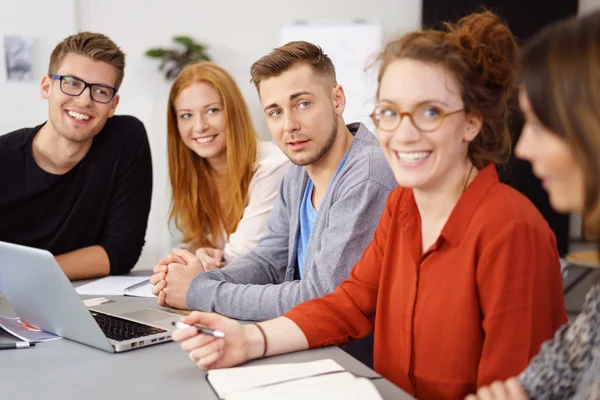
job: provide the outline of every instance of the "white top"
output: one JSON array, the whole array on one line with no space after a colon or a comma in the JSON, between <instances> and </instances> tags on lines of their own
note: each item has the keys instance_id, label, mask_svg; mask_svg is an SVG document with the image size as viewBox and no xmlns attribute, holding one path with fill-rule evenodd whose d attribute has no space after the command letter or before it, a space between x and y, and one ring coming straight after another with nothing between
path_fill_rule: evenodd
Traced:
<instances>
[{"instance_id":1,"label":"white top","mask_svg":"<svg viewBox=\"0 0 600 400\"><path fill-rule=\"evenodd\" d=\"M224 229L217 244L219 248L224 249L224 259L228 263L242 256L257 246L260 237L266 232L268 217L278 195L279 186L291 163L282 151L273 142L264 142L258 141L257 160L254 165L254 174L249 186L248 203L244 210L243 215L235 231L227 238Z\"/></svg>"}]
</instances>

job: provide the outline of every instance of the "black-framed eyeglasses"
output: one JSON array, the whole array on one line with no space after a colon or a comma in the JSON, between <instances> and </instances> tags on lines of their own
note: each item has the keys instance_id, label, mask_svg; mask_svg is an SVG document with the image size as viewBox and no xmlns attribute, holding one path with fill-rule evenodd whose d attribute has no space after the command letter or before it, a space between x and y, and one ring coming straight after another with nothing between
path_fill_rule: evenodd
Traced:
<instances>
[{"instance_id":1,"label":"black-framed eyeglasses","mask_svg":"<svg viewBox=\"0 0 600 400\"><path fill-rule=\"evenodd\" d=\"M89 86L91 99L99 103L106 104L111 101L116 93L116 89L110 86L104 84L88 83L76 77L65 75L51 74L50 78L60 80L60 88L62 92L70 96L79 97Z\"/></svg>"},{"instance_id":2,"label":"black-framed eyeglasses","mask_svg":"<svg viewBox=\"0 0 600 400\"><path fill-rule=\"evenodd\" d=\"M454 114L465 111L465 108L449 112L444 112L438 107L430 103L425 103L418 105L410 112L400 112L395 105L385 103L377 106L370 116L373 122L378 129L389 132L394 131L400 124L403 117L408 116L413 124L419 131L426 132L430 132L435 130L441 126L445 118Z\"/></svg>"}]
</instances>

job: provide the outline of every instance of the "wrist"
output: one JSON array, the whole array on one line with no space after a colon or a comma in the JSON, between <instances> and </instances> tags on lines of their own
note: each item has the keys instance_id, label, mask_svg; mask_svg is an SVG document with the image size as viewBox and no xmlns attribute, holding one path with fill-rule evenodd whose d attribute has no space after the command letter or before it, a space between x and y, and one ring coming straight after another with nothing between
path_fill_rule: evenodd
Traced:
<instances>
[{"instance_id":1,"label":"wrist","mask_svg":"<svg viewBox=\"0 0 600 400\"><path fill-rule=\"evenodd\" d=\"M247 344L248 358L249 360L256 359L263 357L265 349L265 339L262 333L256 324L248 324L243 327L246 340Z\"/></svg>"}]
</instances>

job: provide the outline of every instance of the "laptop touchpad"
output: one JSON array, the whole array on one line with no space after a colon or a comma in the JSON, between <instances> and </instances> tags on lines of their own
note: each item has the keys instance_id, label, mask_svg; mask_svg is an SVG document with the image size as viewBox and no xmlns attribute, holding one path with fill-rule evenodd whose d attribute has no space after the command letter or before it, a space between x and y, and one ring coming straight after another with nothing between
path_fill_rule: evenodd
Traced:
<instances>
[{"instance_id":1,"label":"laptop touchpad","mask_svg":"<svg viewBox=\"0 0 600 400\"><path fill-rule=\"evenodd\" d=\"M136 311L122 314L118 314L123 317L133 319L142 322L151 322L168 319L169 318L177 318L181 317L177 314L158 310L152 309L145 309Z\"/></svg>"}]
</instances>

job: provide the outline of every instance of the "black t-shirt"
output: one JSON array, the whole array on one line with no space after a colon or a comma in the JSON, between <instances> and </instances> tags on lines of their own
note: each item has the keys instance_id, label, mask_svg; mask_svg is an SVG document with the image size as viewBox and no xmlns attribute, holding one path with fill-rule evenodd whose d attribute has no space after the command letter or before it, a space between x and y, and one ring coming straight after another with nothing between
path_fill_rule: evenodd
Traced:
<instances>
[{"instance_id":1,"label":"black t-shirt","mask_svg":"<svg viewBox=\"0 0 600 400\"><path fill-rule=\"evenodd\" d=\"M111 274L120 274L129 272L138 260L143 246L151 200L152 186L152 169L150 149L146 132L143 123L132 116L115 116L108 119L102 131L93 139L93 143L85 157L72 169L64 175L55 175L44 171L37 164L32 155L32 142L35 135L43 125L22 129L0 136L0 240L48 250L55 255L94 245L101 245L108 254Z\"/></svg>"}]
</instances>

